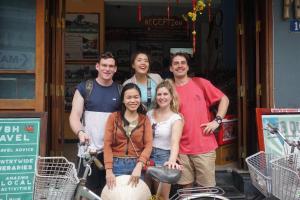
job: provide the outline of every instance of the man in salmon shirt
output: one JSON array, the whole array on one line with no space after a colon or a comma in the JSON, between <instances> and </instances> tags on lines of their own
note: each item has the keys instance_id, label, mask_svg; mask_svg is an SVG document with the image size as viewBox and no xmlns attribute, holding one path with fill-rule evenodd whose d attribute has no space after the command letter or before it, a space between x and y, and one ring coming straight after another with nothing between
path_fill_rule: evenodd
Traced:
<instances>
[{"instance_id":1,"label":"man in salmon shirt","mask_svg":"<svg viewBox=\"0 0 300 200\"><path fill-rule=\"evenodd\" d=\"M218 146L213 132L220 126L225 115L229 104L229 99L208 80L201 78L191 78L187 75L189 68L188 62L189 58L187 54L178 52L171 57L170 70L174 75L176 90L179 96L180 106L180 113L182 113L184 117L184 126L180 143L179 158L183 166L183 171L178 184L184 187L192 187L195 180L199 186L215 186L215 165L216 153L215 151ZM211 120L209 109L213 104L218 104L218 110L215 118Z\"/></svg>"}]
</instances>

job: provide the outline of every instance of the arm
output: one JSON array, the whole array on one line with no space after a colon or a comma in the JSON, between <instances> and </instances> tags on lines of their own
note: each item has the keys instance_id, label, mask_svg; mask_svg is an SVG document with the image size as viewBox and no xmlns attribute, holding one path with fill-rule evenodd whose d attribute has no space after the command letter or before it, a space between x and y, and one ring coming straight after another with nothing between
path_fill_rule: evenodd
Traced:
<instances>
[{"instance_id":1,"label":"arm","mask_svg":"<svg viewBox=\"0 0 300 200\"><path fill-rule=\"evenodd\" d=\"M76 90L73 99L72 104L72 108L69 119L70 126L72 130L79 139L81 144L82 143L89 142L89 137L87 133L85 133L84 128L81 122L81 118L83 113L84 104L84 100L78 90Z\"/></svg>"},{"instance_id":2,"label":"arm","mask_svg":"<svg viewBox=\"0 0 300 200\"><path fill-rule=\"evenodd\" d=\"M222 117L222 119L224 118L227 112L227 111L229 104L229 100L227 96L225 94L221 99L218 106L218 110L216 116L218 116Z\"/></svg>"},{"instance_id":3,"label":"arm","mask_svg":"<svg viewBox=\"0 0 300 200\"><path fill-rule=\"evenodd\" d=\"M153 140L151 123L147 116L145 122L145 129L143 139L144 137L144 147L143 151L142 151L137 163L131 175L131 177L128 183L135 187L138 184L139 180L140 175L141 177L141 173L143 166L143 164L146 163L150 156L152 149L152 142Z\"/></svg>"},{"instance_id":4,"label":"arm","mask_svg":"<svg viewBox=\"0 0 300 200\"><path fill-rule=\"evenodd\" d=\"M113 114L111 114L108 119L106 125L104 139L104 164L106 171L106 181L109 189L111 189L116 186L116 181L115 176L112 170L113 166L113 158L112 147L111 147L113 139L114 123L114 119Z\"/></svg>"},{"instance_id":5,"label":"arm","mask_svg":"<svg viewBox=\"0 0 300 200\"><path fill-rule=\"evenodd\" d=\"M114 127L115 117L114 112L112 115L111 113L107 120L105 129L104 140L104 159L105 169L112 169L113 167L113 154L111 144L112 146L113 141Z\"/></svg>"},{"instance_id":6,"label":"arm","mask_svg":"<svg viewBox=\"0 0 300 200\"><path fill-rule=\"evenodd\" d=\"M229 100L227 96L225 95L224 94L220 100L218 107L217 115L215 116L221 116L219 117L224 118L226 114L229 104ZM204 133L207 134L211 134L218 128L220 124L219 124L214 120L210 121L212 122L206 123L201 125L201 127L204 127Z\"/></svg>"},{"instance_id":7,"label":"arm","mask_svg":"<svg viewBox=\"0 0 300 200\"><path fill-rule=\"evenodd\" d=\"M184 124L182 119L178 119L172 124L172 128L171 145L171 150L169 160L163 165L167 166L166 165L170 168L173 168L180 169L180 167L176 162L178 156L179 150L179 144L182 133L183 126Z\"/></svg>"}]
</instances>

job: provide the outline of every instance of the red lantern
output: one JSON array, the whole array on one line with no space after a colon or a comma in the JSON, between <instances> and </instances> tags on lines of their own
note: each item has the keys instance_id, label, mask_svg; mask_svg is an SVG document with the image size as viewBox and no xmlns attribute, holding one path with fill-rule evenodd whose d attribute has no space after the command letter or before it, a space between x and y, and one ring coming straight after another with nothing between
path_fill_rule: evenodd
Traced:
<instances>
[{"instance_id":1,"label":"red lantern","mask_svg":"<svg viewBox=\"0 0 300 200\"><path fill-rule=\"evenodd\" d=\"M195 21L193 21L193 29L192 33L193 41L193 53L197 52L196 51L196 34L195 25ZM195 12L196 6L196 0L192 0L193 12Z\"/></svg>"},{"instance_id":2,"label":"red lantern","mask_svg":"<svg viewBox=\"0 0 300 200\"><path fill-rule=\"evenodd\" d=\"M167 12L167 17L169 20L170 16L170 1L168 1Z\"/></svg>"},{"instance_id":3,"label":"red lantern","mask_svg":"<svg viewBox=\"0 0 300 200\"><path fill-rule=\"evenodd\" d=\"M142 7L141 2L140 3L139 1L137 14L138 22L141 22L142 18Z\"/></svg>"},{"instance_id":4,"label":"red lantern","mask_svg":"<svg viewBox=\"0 0 300 200\"><path fill-rule=\"evenodd\" d=\"M211 0L208 0L208 14L209 22L211 22Z\"/></svg>"},{"instance_id":5,"label":"red lantern","mask_svg":"<svg viewBox=\"0 0 300 200\"><path fill-rule=\"evenodd\" d=\"M193 29L192 33L193 39L193 53L197 52L196 51L196 33L195 26L195 22L193 22Z\"/></svg>"}]
</instances>

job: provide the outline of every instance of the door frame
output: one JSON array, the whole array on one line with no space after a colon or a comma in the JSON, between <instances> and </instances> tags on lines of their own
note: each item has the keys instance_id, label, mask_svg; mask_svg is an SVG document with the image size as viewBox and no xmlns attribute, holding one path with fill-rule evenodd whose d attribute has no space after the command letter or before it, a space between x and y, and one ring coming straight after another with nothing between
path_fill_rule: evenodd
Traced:
<instances>
[{"instance_id":1,"label":"door frame","mask_svg":"<svg viewBox=\"0 0 300 200\"><path fill-rule=\"evenodd\" d=\"M274 98L273 95L273 27L272 0L255 0L255 7L254 12L256 28L255 31L255 77L256 93L255 98L255 107L264 107L268 108L273 107ZM248 103L249 99L249 87L253 87L249 83L247 74L249 66L247 62L247 57L246 52L247 46L246 42L247 38L245 33L247 25L245 21L245 0L238 0L237 31L236 39L237 43L237 76L238 120L238 163L240 167L245 168L245 159L248 155L250 146L248 139L250 133L253 137L257 137L257 133L250 132L250 130L257 130L250 126L256 126L253 122L249 122L250 116L252 111L248 109L256 109L254 108L250 108Z\"/></svg>"}]
</instances>

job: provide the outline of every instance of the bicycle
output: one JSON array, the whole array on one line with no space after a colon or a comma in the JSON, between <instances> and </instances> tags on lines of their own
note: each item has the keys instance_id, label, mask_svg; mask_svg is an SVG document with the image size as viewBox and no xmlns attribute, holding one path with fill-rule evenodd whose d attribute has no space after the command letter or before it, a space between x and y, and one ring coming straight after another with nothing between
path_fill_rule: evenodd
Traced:
<instances>
[{"instance_id":1,"label":"bicycle","mask_svg":"<svg viewBox=\"0 0 300 200\"><path fill-rule=\"evenodd\" d=\"M85 187L86 178L91 172L91 164L94 162L99 168L104 167L96 157L97 156L96 152L92 152L85 148L83 159L83 165L85 168L83 177L79 179L74 164L63 157L38 157L37 172L36 170L35 180L34 199L45 199L49 200L56 199L61 199L68 200L73 199L78 200L83 197L83 198L95 200L102 200L100 197ZM221 188L215 187L193 187L195 188L179 189L177 192L170 200L175 200L180 199L184 200L191 199L201 199L202 197L215 199L228 200L228 198L222 196L225 192ZM166 167L148 167L146 173L150 175L154 179L160 182L176 184L181 174L179 170L169 169Z\"/></svg>"},{"instance_id":2,"label":"bicycle","mask_svg":"<svg viewBox=\"0 0 300 200\"><path fill-rule=\"evenodd\" d=\"M91 164L94 162L98 168L104 167L101 163L97 158L97 153L94 151L89 151L88 146L86 146L83 155L83 165L85 169L84 173L82 178L78 178L74 163L70 162L66 158L62 157L38 157L37 170L35 176L34 199L46 199L50 200L55 199L62 199L69 200L73 199L78 200L84 198L94 200L102 200L100 197L87 188L85 186L87 176L91 174Z\"/></svg>"},{"instance_id":3,"label":"bicycle","mask_svg":"<svg viewBox=\"0 0 300 200\"><path fill-rule=\"evenodd\" d=\"M172 200L177 200L204 199L213 199L226 200L230 200L222 195L226 194L225 193L225 192L222 188L218 187L194 187L192 188L178 189L176 193L169 199ZM148 167L147 171L146 173L150 175L155 181L171 184L176 184L179 179L181 174L179 170L173 169L169 169L166 167Z\"/></svg>"},{"instance_id":4,"label":"bicycle","mask_svg":"<svg viewBox=\"0 0 300 200\"><path fill-rule=\"evenodd\" d=\"M298 153L294 153L296 149L300 150L300 141L296 141L287 139L274 124L268 123L264 130L270 131L269 133L277 136L282 143L286 143L291 148L289 153L285 153L285 155L277 157L274 155L263 152L262 151L255 154L246 158L246 162L248 166L251 179L253 185L267 197L272 197L273 195L278 198L283 200L287 200L300 199L300 176L299 178L300 158Z\"/></svg>"}]
</instances>

